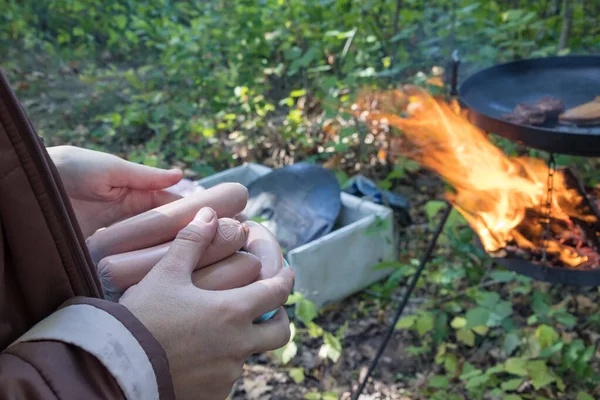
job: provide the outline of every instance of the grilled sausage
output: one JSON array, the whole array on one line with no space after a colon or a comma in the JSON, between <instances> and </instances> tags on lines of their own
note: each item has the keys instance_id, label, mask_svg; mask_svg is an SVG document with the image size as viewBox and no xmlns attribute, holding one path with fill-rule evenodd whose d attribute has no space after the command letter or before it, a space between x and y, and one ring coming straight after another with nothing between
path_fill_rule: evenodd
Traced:
<instances>
[{"instance_id":1,"label":"grilled sausage","mask_svg":"<svg viewBox=\"0 0 600 400\"><path fill-rule=\"evenodd\" d=\"M107 256L98 263L98 273L105 291L110 292L121 293L131 286L137 284L166 254L172 241L152 247ZM221 217L216 235L198 264L197 268L201 268L218 262L230 256L243 247L249 235L248 227L233 219Z\"/></svg>"},{"instance_id":2,"label":"grilled sausage","mask_svg":"<svg viewBox=\"0 0 600 400\"><path fill-rule=\"evenodd\" d=\"M88 238L87 242L92 259L96 263L108 255L124 253L165 243L173 240L179 231L185 227L202 207L210 207L214 209L219 217L235 217L246 207L248 192L244 186L236 183L225 183L209 189L201 191L117 223L97 232Z\"/></svg>"},{"instance_id":3,"label":"grilled sausage","mask_svg":"<svg viewBox=\"0 0 600 400\"><path fill-rule=\"evenodd\" d=\"M231 256L212 265L196 270L192 275L192 282L199 288L207 290L226 290L245 286L253 282L259 278L261 269L261 263L259 259L252 254L244 252L237 252Z\"/></svg>"},{"instance_id":4,"label":"grilled sausage","mask_svg":"<svg viewBox=\"0 0 600 400\"><path fill-rule=\"evenodd\" d=\"M258 223L251 221L246 222L249 228L249 232L246 244L244 247L245 250L254 255L260 260L262 265L259 279L269 278L275 275L283 266L283 255L279 243L273 234L265 227Z\"/></svg>"}]
</instances>

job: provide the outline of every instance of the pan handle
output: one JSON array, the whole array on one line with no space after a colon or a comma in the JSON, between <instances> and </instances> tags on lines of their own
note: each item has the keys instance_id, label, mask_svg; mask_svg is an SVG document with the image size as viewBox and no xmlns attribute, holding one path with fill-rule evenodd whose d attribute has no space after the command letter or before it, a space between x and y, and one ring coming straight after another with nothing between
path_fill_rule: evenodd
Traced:
<instances>
[{"instance_id":1,"label":"pan handle","mask_svg":"<svg viewBox=\"0 0 600 400\"><path fill-rule=\"evenodd\" d=\"M458 71L460 63L459 53L456 48L452 53L451 73L450 90L450 95L455 97L458 93Z\"/></svg>"}]
</instances>

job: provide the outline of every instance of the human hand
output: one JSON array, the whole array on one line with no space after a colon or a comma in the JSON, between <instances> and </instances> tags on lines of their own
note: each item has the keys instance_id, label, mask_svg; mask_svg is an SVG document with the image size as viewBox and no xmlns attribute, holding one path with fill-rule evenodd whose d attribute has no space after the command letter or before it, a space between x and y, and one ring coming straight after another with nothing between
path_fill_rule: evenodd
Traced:
<instances>
[{"instance_id":1,"label":"human hand","mask_svg":"<svg viewBox=\"0 0 600 400\"><path fill-rule=\"evenodd\" d=\"M253 353L273 350L286 344L290 338L289 321L282 307L293 287L294 278L291 268L280 269L275 276L255 282L243 287L219 291L212 291L196 288L192 280L192 273L214 238L218 226L216 213L211 208L202 208L191 223L179 232L164 258L137 284L128 289L120 300L154 335L166 351L178 399L225 399L232 386L241 374L244 361ZM279 307L279 311L274 318L259 324L252 323L257 317Z\"/></svg>"},{"instance_id":2,"label":"human hand","mask_svg":"<svg viewBox=\"0 0 600 400\"><path fill-rule=\"evenodd\" d=\"M48 147L48 152L57 168L74 209L77 219L85 237L89 237L97 230L120 220L173 201L182 197L164 190L176 184L184 177L180 170L164 170L130 162L110 154L69 146Z\"/></svg>"},{"instance_id":3,"label":"human hand","mask_svg":"<svg viewBox=\"0 0 600 400\"><path fill-rule=\"evenodd\" d=\"M280 246L276 238L264 227L258 223L250 222L243 224L233 219L221 217L218 221L218 228L215 236L197 265L192 278L197 287L213 290L221 290L244 286L256 280L270 277L276 274L283 266L283 259ZM110 255L100 260L98 264L98 272L105 294L112 299L116 299L131 286L138 283L167 253L172 242L160 245L124 253Z\"/></svg>"},{"instance_id":4,"label":"human hand","mask_svg":"<svg viewBox=\"0 0 600 400\"><path fill-rule=\"evenodd\" d=\"M224 183L136 215L98 231L86 240L92 259L96 263L107 256L145 249L164 244L174 239L178 232L191 222L197 212L203 207L210 207L215 210L219 218L234 218L246 207L248 196L248 190L242 185L235 183ZM152 265L158 262L157 258Z\"/></svg>"}]
</instances>

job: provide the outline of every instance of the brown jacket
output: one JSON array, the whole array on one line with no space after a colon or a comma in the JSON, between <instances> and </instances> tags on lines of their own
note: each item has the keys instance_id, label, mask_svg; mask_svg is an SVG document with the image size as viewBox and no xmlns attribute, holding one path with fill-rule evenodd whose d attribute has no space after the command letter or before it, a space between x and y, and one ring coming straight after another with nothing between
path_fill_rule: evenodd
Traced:
<instances>
[{"instance_id":1,"label":"brown jacket","mask_svg":"<svg viewBox=\"0 0 600 400\"><path fill-rule=\"evenodd\" d=\"M100 283L58 174L48 154L0 70L0 350L0 399L138 399L174 399L173 387L165 352L146 328L124 306L104 300Z\"/></svg>"}]
</instances>

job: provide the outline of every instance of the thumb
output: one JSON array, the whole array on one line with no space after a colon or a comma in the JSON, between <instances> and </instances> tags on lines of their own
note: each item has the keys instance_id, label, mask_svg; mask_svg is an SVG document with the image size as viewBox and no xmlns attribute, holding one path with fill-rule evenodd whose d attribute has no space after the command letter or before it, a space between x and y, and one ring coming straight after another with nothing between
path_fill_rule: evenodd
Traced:
<instances>
[{"instance_id":1,"label":"thumb","mask_svg":"<svg viewBox=\"0 0 600 400\"><path fill-rule=\"evenodd\" d=\"M153 268L152 272L156 271L156 273L165 274L183 283L192 283L191 276L201 258L217 232L218 222L216 214L214 210L208 207L204 207L197 213L192 222L179 232L175 239L170 246L168 251L159 263Z\"/></svg>"},{"instance_id":2,"label":"thumb","mask_svg":"<svg viewBox=\"0 0 600 400\"><path fill-rule=\"evenodd\" d=\"M120 159L119 166L113 172L113 178L114 186L121 187L126 187L139 190L159 190L167 188L176 184L183 178L183 172L177 169L167 170L148 166Z\"/></svg>"}]
</instances>

